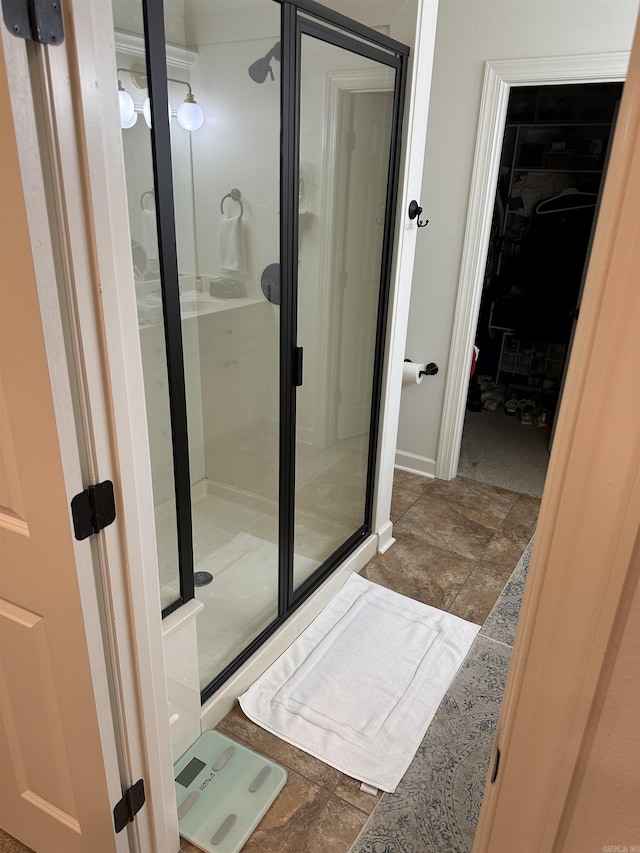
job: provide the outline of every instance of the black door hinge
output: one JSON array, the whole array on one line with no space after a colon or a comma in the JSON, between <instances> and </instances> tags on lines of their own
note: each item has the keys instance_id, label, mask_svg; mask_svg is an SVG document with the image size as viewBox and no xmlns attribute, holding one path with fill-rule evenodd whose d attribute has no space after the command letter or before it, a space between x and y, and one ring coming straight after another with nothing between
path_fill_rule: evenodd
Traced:
<instances>
[{"instance_id":1,"label":"black door hinge","mask_svg":"<svg viewBox=\"0 0 640 853\"><path fill-rule=\"evenodd\" d=\"M135 816L141 809L145 802L145 795L144 780L140 779L124 793L122 798L114 807L113 811L115 831L118 833L126 826L134 820Z\"/></svg>"},{"instance_id":2,"label":"black door hinge","mask_svg":"<svg viewBox=\"0 0 640 853\"><path fill-rule=\"evenodd\" d=\"M110 525L115 519L116 515L113 483L107 480L96 485L90 486L85 490L74 497L71 502L71 508L75 537L79 540L83 540Z\"/></svg>"},{"instance_id":3,"label":"black door hinge","mask_svg":"<svg viewBox=\"0 0 640 853\"><path fill-rule=\"evenodd\" d=\"M5 24L10 32L17 37L45 44L56 45L62 44L64 40L64 33L61 6L61 0L2 0L3 12Z\"/></svg>"}]
</instances>

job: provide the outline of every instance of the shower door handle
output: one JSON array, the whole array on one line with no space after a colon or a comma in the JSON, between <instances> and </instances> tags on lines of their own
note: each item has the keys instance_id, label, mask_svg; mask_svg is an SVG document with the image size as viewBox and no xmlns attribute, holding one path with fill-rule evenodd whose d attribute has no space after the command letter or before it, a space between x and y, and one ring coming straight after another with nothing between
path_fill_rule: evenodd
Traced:
<instances>
[{"instance_id":1,"label":"shower door handle","mask_svg":"<svg viewBox=\"0 0 640 853\"><path fill-rule=\"evenodd\" d=\"M293 385L298 387L303 384L303 347L295 347L293 351L293 363L292 367Z\"/></svg>"}]
</instances>

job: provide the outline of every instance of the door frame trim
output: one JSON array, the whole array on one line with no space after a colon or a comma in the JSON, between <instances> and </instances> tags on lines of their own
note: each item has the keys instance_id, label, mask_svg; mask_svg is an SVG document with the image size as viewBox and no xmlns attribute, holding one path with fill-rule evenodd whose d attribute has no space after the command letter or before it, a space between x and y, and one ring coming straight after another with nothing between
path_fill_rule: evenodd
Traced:
<instances>
[{"instance_id":1,"label":"door frame trim","mask_svg":"<svg viewBox=\"0 0 640 853\"><path fill-rule=\"evenodd\" d=\"M4 62L12 114L4 119L12 124L16 144L33 271L44 347L50 377L49 385L68 510L73 495L82 490L87 479L87 461L83 456L74 418L75 400L74 389L69 377L65 337L61 319L62 309L58 291L62 253L47 205L46 185L48 176L42 162L38 131L46 138L48 127L43 127L41 107L36 111L40 87L31 79L27 45L23 40L15 38L2 26L2 55L0 62ZM103 645L103 636L99 626L103 617L96 579L101 574L96 551L90 539L79 541L74 537L72 519L69 511L69 529L80 605L86 630L87 655L93 692L103 768L96 768L96 777L103 770L109 802L114 804L122 796L120 747L109 666ZM118 835L114 833L112 850L125 853L131 849L127 834ZM41 71L42 48L37 47L35 66ZM66 825L78 831L78 823L67 814Z\"/></svg>"},{"instance_id":2,"label":"door frame trim","mask_svg":"<svg viewBox=\"0 0 640 853\"><path fill-rule=\"evenodd\" d=\"M114 27L111 4L71 0L65 5L66 31L73 34L74 51L65 74L57 75L52 93L56 114L74 115L75 125L60 122L61 150L78 148L78 162L71 166L69 178L79 184L75 217L67 223L70 235L88 256L88 268L75 270L71 297L79 301L75 333L83 345L76 357L76 368L82 372L92 420L88 426L99 457L118 490L120 519L105 532L108 581L116 614L112 632L118 655L118 674L124 685L126 731L139 769L127 782L129 786L144 774L148 805L136 817L135 830L140 848L172 853L179 845L179 839L162 631L161 604L158 580L152 483L133 270L130 255L119 250L130 243L128 220L120 212L127 209L126 183L122 167L122 143L116 87L116 57L113 40ZM67 211L73 201L65 197Z\"/></svg>"},{"instance_id":3,"label":"door frame trim","mask_svg":"<svg viewBox=\"0 0 640 853\"><path fill-rule=\"evenodd\" d=\"M629 60L629 52L492 61L486 63L472 176L446 382L435 469L436 478L450 480L457 475L464 423L472 348L475 341L500 161L509 95L512 86L526 86L577 83L619 82L624 80Z\"/></svg>"},{"instance_id":4,"label":"door frame trim","mask_svg":"<svg viewBox=\"0 0 640 853\"><path fill-rule=\"evenodd\" d=\"M378 552L383 553L394 544L391 506L402 389L402 372L405 354L417 232L417 220L409 220L407 213L411 198L419 198L422 182L437 26L438 0L418 0L414 44L408 66L403 139L401 158L404 174L398 198L389 300L387 311L387 337L381 390L378 450L380 462L374 492L372 529L379 537Z\"/></svg>"},{"instance_id":5,"label":"door frame trim","mask_svg":"<svg viewBox=\"0 0 640 853\"><path fill-rule=\"evenodd\" d=\"M114 30L110 5L71 0L63 6L65 40L62 46L44 47L19 42L3 30L16 130L31 149L30 171L23 166L27 211L44 211L33 225L34 261L43 244L51 247L53 261L39 258L46 280L42 318L45 338L56 341L58 349L50 358L53 397L60 426L66 476L71 474L68 499L91 483L109 479L115 485L117 514L115 523L79 546L85 550L82 579L88 602L85 621L98 708L110 752L105 752L114 805L137 779L144 777L147 801L128 831L115 836L118 851L134 849L173 853L179 845L162 639L160 594L157 579L152 493L142 376L133 278L130 257L117 248L129 245L128 224L118 212L126 208L113 42L104 36ZM33 101L38 121L24 119ZM68 447L76 444L75 463ZM97 98L96 91L114 94Z\"/></svg>"}]
</instances>

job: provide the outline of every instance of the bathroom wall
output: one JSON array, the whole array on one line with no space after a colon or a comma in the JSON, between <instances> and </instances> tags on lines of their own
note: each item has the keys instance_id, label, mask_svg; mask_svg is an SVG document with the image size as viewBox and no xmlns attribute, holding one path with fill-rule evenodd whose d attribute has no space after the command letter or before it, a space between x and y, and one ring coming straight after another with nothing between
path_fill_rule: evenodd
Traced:
<instances>
[{"instance_id":1,"label":"bathroom wall","mask_svg":"<svg viewBox=\"0 0 640 853\"><path fill-rule=\"evenodd\" d=\"M420 386L408 386L403 390L398 439L399 454L411 454L412 468L433 475L435 468L465 226L485 62L491 60L600 53L630 50L638 9L637 0L566 0L562 2L542 2L535 0L440 0L423 182L420 198L430 225L418 235L406 350L406 356L416 361L435 361L440 367L439 374Z\"/></svg>"}]
</instances>

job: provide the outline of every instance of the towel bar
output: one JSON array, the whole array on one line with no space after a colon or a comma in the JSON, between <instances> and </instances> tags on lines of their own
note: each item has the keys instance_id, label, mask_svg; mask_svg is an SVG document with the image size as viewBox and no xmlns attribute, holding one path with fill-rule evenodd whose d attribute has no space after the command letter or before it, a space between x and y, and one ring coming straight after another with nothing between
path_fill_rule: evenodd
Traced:
<instances>
[{"instance_id":1,"label":"towel bar","mask_svg":"<svg viewBox=\"0 0 640 853\"><path fill-rule=\"evenodd\" d=\"M233 188L230 192L225 195L221 200L220 207L221 214L224 214L223 206L225 199L230 198L239 203L240 207L240 215L242 218L243 212L243 207L241 199L241 193L239 189Z\"/></svg>"},{"instance_id":2,"label":"towel bar","mask_svg":"<svg viewBox=\"0 0 640 853\"><path fill-rule=\"evenodd\" d=\"M140 203L143 210L146 209L145 206L145 198L150 195L155 205L155 197L154 193L151 189L150 191L145 191L141 196Z\"/></svg>"}]
</instances>

